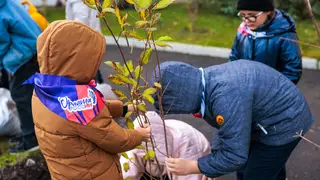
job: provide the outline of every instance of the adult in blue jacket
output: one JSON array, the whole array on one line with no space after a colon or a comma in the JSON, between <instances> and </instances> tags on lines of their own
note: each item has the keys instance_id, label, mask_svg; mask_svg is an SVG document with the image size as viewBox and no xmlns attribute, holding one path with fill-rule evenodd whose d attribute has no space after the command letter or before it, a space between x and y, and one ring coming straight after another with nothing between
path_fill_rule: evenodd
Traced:
<instances>
[{"instance_id":1,"label":"adult in blue jacket","mask_svg":"<svg viewBox=\"0 0 320 180\"><path fill-rule=\"evenodd\" d=\"M302 74L302 58L300 48L298 43L289 40L287 39L298 40L295 23L292 17L280 10L275 9L274 6L273 0L238 0L238 10L240 10L239 14L238 14L243 21L238 29L231 53L229 57L230 61L234 61L240 59L246 59L261 62L277 70L283 74L293 82L297 84Z\"/></svg>"},{"instance_id":2,"label":"adult in blue jacket","mask_svg":"<svg viewBox=\"0 0 320 180\"><path fill-rule=\"evenodd\" d=\"M201 112L203 118L212 126L217 128L216 134L213 135L212 148L211 154L194 161L179 159L168 159L167 164L168 170L173 173L183 175L197 173L202 173L208 177L213 178L237 171L243 171L245 180L271 180L276 178L300 139L296 134L301 132L305 135L314 123L314 118L304 97L297 87L281 73L261 63L247 60L239 60L219 65L213 66L203 69L199 69L188 64L177 62L165 62L160 65L162 86L166 88L162 99L164 111L170 114L187 114ZM159 110L159 99L155 97L155 108Z\"/></svg>"},{"instance_id":3,"label":"adult in blue jacket","mask_svg":"<svg viewBox=\"0 0 320 180\"><path fill-rule=\"evenodd\" d=\"M34 132L34 127L31 109L31 99L33 91L33 85L22 85L23 82L36 72L38 71L36 47L36 40L41 31L37 24L33 20L25 9L24 10L19 1L15 0L1 0L0 3L0 70L3 71L3 68L12 77L10 91L11 91L11 95L17 106L17 109L20 117L22 133L21 137L16 140L15 145L9 151L10 153L14 153L34 150L38 148L38 144Z\"/></svg>"}]
</instances>

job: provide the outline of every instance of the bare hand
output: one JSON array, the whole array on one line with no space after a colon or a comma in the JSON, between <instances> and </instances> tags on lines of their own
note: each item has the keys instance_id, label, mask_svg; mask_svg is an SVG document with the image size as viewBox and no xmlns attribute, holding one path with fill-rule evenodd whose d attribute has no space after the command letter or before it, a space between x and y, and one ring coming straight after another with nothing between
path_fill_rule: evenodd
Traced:
<instances>
[{"instance_id":1,"label":"bare hand","mask_svg":"<svg viewBox=\"0 0 320 180\"><path fill-rule=\"evenodd\" d=\"M150 141L151 131L151 126L149 126L144 128L138 127L134 130L136 130L140 133L143 138L143 141L147 142Z\"/></svg>"},{"instance_id":2,"label":"bare hand","mask_svg":"<svg viewBox=\"0 0 320 180\"><path fill-rule=\"evenodd\" d=\"M218 178L211 178L207 177L204 175L203 174L202 180L218 180Z\"/></svg>"},{"instance_id":3,"label":"bare hand","mask_svg":"<svg viewBox=\"0 0 320 180\"><path fill-rule=\"evenodd\" d=\"M177 158L168 158L166 162L166 164L168 171L172 173L172 174L179 175L199 174L200 174L200 171L198 167L198 162L193 160L188 160Z\"/></svg>"}]
</instances>

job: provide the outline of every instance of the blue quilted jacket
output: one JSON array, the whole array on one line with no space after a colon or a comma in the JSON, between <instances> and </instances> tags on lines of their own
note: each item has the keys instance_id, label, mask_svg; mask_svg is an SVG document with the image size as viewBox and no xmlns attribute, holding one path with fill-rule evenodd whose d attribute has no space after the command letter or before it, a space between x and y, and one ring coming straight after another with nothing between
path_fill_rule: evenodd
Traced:
<instances>
[{"instance_id":1,"label":"blue quilted jacket","mask_svg":"<svg viewBox=\"0 0 320 180\"><path fill-rule=\"evenodd\" d=\"M194 66L180 62L165 62L160 65L161 71L161 82L163 87L166 87L162 100L164 112L171 114L185 114L196 113L203 109L204 120L218 129L212 139L212 150L210 154L197 160L200 172L208 177L216 177L239 170L245 165L248 159L251 141L255 141L272 146L279 146L295 141L297 132L307 133L314 122L314 118L311 112L307 102L303 95L295 85L287 78L276 70L261 63L245 60L239 60L232 62L226 63L219 65L204 68L203 72ZM154 95L156 111L158 110L159 99Z\"/></svg>"}]
</instances>

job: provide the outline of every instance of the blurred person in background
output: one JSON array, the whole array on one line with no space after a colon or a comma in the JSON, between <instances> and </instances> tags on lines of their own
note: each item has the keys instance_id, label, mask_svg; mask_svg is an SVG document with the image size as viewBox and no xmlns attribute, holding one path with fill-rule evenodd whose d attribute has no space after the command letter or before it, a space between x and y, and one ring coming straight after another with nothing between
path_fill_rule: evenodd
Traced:
<instances>
[{"instance_id":1,"label":"blurred person in background","mask_svg":"<svg viewBox=\"0 0 320 180\"><path fill-rule=\"evenodd\" d=\"M302 57L299 44L288 40L280 39L282 38L298 40L296 32L295 22L291 16L281 10L275 9L273 0L238 0L238 7L239 12L238 15L241 19L243 21L239 27L233 45L231 53L229 57L230 61L234 61L240 59L244 59L256 61L263 63L279 71L296 84L298 83L302 74Z\"/></svg>"},{"instance_id":2,"label":"blurred person in background","mask_svg":"<svg viewBox=\"0 0 320 180\"><path fill-rule=\"evenodd\" d=\"M31 107L31 99L34 87L33 85L23 85L21 84L39 70L37 60L36 41L41 31L39 27L18 1L6 0L1 0L0 3L0 70L10 76L10 91L12 98L16 104L20 119L22 132L20 136L10 139L9 142L13 145L9 150L9 154L15 154L21 152L37 150L39 148L38 145L34 130L34 126Z\"/></svg>"},{"instance_id":3,"label":"blurred person in background","mask_svg":"<svg viewBox=\"0 0 320 180\"><path fill-rule=\"evenodd\" d=\"M28 12L32 18L38 25L40 27L41 31L45 31L44 30L49 24L49 23L45 17L40 13L38 11L36 7L28 0L23 0L21 3L25 8Z\"/></svg>"}]
</instances>

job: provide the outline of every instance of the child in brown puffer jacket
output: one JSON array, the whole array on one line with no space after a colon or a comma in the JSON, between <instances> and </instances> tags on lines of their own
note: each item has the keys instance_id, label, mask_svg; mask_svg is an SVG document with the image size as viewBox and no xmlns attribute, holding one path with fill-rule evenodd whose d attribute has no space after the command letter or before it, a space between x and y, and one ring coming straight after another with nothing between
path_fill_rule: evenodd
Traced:
<instances>
[{"instance_id":1,"label":"child in brown puffer jacket","mask_svg":"<svg viewBox=\"0 0 320 180\"><path fill-rule=\"evenodd\" d=\"M136 130L127 130L120 127L112 118L120 117L124 113L122 102L115 100L105 102L103 96L95 87L95 83L91 81L97 72L106 48L106 43L104 37L99 33L88 26L79 22L69 21L54 21L39 37L37 42L38 58L40 69L40 73L36 74L25 83L35 83L35 91L32 101L33 113L36 135L42 152L45 158L53 180L75 179L96 180L121 180L122 176L118 153L130 150L150 138L150 127L146 128L140 128Z\"/></svg>"}]
</instances>

